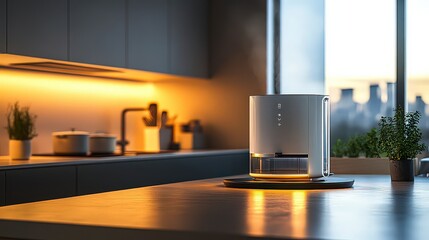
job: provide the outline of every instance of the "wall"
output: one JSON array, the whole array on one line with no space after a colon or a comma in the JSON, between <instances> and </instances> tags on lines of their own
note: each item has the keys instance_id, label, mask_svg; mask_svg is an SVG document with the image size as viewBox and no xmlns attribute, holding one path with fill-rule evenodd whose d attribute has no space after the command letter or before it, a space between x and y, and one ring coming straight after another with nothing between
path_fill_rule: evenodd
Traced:
<instances>
[{"instance_id":1,"label":"wall","mask_svg":"<svg viewBox=\"0 0 429 240\"><path fill-rule=\"evenodd\" d=\"M19 100L21 105L28 105L37 116L36 128L39 135L33 142L33 152L38 153L52 152L51 132L69 130L73 128L92 132L99 131L112 133L119 136L121 110L126 107L137 107L146 106L155 93L154 85L150 84L94 78L26 71L0 69L0 155L8 155L8 137L5 129L6 123L6 110L9 104ZM143 140L141 134L134 134L142 131L141 115L132 114L127 122L129 127L128 135L131 142L130 149L139 148Z\"/></svg>"},{"instance_id":2,"label":"wall","mask_svg":"<svg viewBox=\"0 0 429 240\"><path fill-rule=\"evenodd\" d=\"M204 128L207 146L211 148L248 148L248 99L250 95L265 94L265 0L213 0L211 4L211 43L210 57L212 74L211 79L205 80L184 79L153 84L46 73L0 69L0 155L8 155L8 137L4 126L6 125L5 114L8 104L18 100L23 105L29 105L38 116L36 125L39 135L33 142L33 153L52 152L51 132L67 130L73 127L78 130L110 132L119 136L121 110L126 107L145 107L151 102L159 102L159 109L169 111L170 116L177 115L177 124L194 119L201 119ZM141 149L143 143L141 113L130 113L127 123L128 127L127 135L130 142L128 149Z\"/></svg>"},{"instance_id":3,"label":"wall","mask_svg":"<svg viewBox=\"0 0 429 240\"><path fill-rule=\"evenodd\" d=\"M207 139L207 144L212 148L248 148L249 110L249 96L266 94L266 0L212 0L211 5L211 63L212 79L205 81L199 81L191 80L180 82L156 84L157 92L156 98L168 109L174 110L180 116L179 121L186 121L193 118L201 119Z\"/></svg>"}]
</instances>

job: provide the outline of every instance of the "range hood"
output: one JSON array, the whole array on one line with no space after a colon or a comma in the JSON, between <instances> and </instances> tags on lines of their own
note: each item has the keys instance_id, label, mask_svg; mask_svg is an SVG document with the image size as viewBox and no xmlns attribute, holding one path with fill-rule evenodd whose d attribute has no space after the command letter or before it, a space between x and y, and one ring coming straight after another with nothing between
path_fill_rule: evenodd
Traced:
<instances>
[{"instance_id":1,"label":"range hood","mask_svg":"<svg viewBox=\"0 0 429 240\"><path fill-rule=\"evenodd\" d=\"M120 72L122 71L108 69L97 67L81 66L68 63L60 63L53 61L41 61L39 62L13 63L9 65L12 67L23 69L35 70L39 71L56 72L74 74L93 74L107 72Z\"/></svg>"},{"instance_id":2,"label":"range hood","mask_svg":"<svg viewBox=\"0 0 429 240\"><path fill-rule=\"evenodd\" d=\"M88 64L40 58L11 54L0 54L0 68L4 68L24 70L47 72L73 75L84 76L107 78L113 79L134 81L153 82L163 80L170 80L183 79L183 77L175 75L130 69Z\"/></svg>"}]
</instances>

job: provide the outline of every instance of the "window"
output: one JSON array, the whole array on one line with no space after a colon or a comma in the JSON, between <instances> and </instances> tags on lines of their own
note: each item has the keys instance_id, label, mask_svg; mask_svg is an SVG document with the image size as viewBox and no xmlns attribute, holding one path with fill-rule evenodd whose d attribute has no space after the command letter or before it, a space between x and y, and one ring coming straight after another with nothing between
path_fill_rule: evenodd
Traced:
<instances>
[{"instance_id":1,"label":"window","mask_svg":"<svg viewBox=\"0 0 429 240\"><path fill-rule=\"evenodd\" d=\"M326 91L331 97L331 138L333 143L338 139L345 141L354 135L364 133L376 126L380 116L391 115L395 102L396 56L396 0L325 0L325 66L326 72L325 85Z\"/></svg>"},{"instance_id":2,"label":"window","mask_svg":"<svg viewBox=\"0 0 429 240\"><path fill-rule=\"evenodd\" d=\"M429 144L429 108L427 104L429 103L429 31L428 27L429 21L429 1L425 0L413 0L411 1L407 1L407 33L406 37L407 41L407 64L407 77L408 83L407 94L407 98L410 111L419 111L422 115L420 122L420 126L423 132L423 137L426 144Z\"/></svg>"},{"instance_id":3,"label":"window","mask_svg":"<svg viewBox=\"0 0 429 240\"><path fill-rule=\"evenodd\" d=\"M309 0L268 0L268 54L267 69L268 93L314 93L313 89L307 90L310 83L307 79L309 69L319 75L311 75L312 80L320 78L325 82L323 92L331 95L331 144L338 139L346 140L354 135L364 133L376 126L380 116L391 116L397 104L404 105L408 102L408 110L413 111L417 110L423 114L420 123L425 143L429 144L429 31L427 27L429 23L429 0L324 0L319 1ZM294 31L299 34L285 34L285 31ZM306 63L301 67L293 66L297 63ZM324 24L311 24L323 20ZM406 19L401 15L406 9ZM406 21L406 32L402 27ZM287 75L293 70L295 75ZM319 76L324 70L324 78ZM320 53L325 57L320 59ZM323 71L318 70L322 65ZM302 49L298 53L296 49ZM281 25L289 24L287 27Z\"/></svg>"}]
</instances>

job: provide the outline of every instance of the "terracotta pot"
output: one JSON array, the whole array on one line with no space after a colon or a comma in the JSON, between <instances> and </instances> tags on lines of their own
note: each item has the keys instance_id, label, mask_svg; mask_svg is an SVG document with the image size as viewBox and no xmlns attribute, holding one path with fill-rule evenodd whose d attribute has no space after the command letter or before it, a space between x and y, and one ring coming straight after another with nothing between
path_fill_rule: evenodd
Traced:
<instances>
[{"instance_id":1,"label":"terracotta pot","mask_svg":"<svg viewBox=\"0 0 429 240\"><path fill-rule=\"evenodd\" d=\"M394 181L414 181L414 160L412 159L407 159L405 160L390 160L389 159L391 180Z\"/></svg>"},{"instance_id":2,"label":"terracotta pot","mask_svg":"<svg viewBox=\"0 0 429 240\"><path fill-rule=\"evenodd\" d=\"M27 160L30 158L31 154L31 140L9 140L9 154L11 159L14 160Z\"/></svg>"}]
</instances>

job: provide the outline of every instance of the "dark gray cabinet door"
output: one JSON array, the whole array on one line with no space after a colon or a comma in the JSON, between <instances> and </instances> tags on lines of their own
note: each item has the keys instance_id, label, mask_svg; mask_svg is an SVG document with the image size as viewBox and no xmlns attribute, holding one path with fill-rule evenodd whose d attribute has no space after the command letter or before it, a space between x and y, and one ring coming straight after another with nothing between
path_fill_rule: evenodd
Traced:
<instances>
[{"instance_id":1,"label":"dark gray cabinet door","mask_svg":"<svg viewBox=\"0 0 429 240\"><path fill-rule=\"evenodd\" d=\"M69 197L76 195L76 166L68 166L66 167L46 167L42 168L20 169L6 171L6 205L28 202L43 200L58 198Z\"/></svg>"},{"instance_id":2,"label":"dark gray cabinet door","mask_svg":"<svg viewBox=\"0 0 429 240\"><path fill-rule=\"evenodd\" d=\"M70 40L69 44L70 50L70 61L96 64L120 67L125 67L126 63L126 53L125 49L126 45L125 39L126 35L125 31L126 27L126 5L124 0L70 0Z\"/></svg>"},{"instance_id":3,"label":"dark gray cabinet door","mask_svg":"<svg viewBox=\"0 0 429 240\"><path fill-rule=\"evenodd\" d=\"M170 72L169 59L168 22L169 0L128 0L128 66L129 68L166 73Z\"/></svg>"},{"instance_id":4,"label":"dark gray cabinet door","mask_svg":"<svg viewBox=\"0 0 429 240\"><path fill-rule=\"evenodd\" d=\"M177 1L173 0L171 3L171 15L170 19L171 31L171 72L174 74L198 77L208 77L208 0L183 0Z\"/></svg>"},{"instance_id":5,"label":"dark gray cabinet door","mask_svg":"<svg viewBox=\"0 0 429 240\"><path fill-rule=\"evenodd\" d=\"M78 195L110 191L154 185L191 180L233 175L248 173L248 154L227 154L229 155L189 157L168 159L158 159L129 162L86 165L78 166Z\"/></svg>"},{"instance_id":6,"label":"dark gray cabinet door","mask_svg":"<svg viewBox=\"0 0 429 240\"><path fill-rule=\"evenodd\" d=\"M2 53L6 52L6 0L0 0L0 53Z\"/></svg>"},{"instance_id":7,"label":"dark gray cabinet door","mask_svg":"<svg viewBox=\"0 0 429 240\"><path fill-rule=\"evenodd\" d=\"M63 60L67 60L68 51L67 50L68 27L67 20L68 16L67 12L67 0L12 0L7 3L8 14L7 15L7 52L16 54Z\"/></svg>"},{"instance_id":8,"label":"dark gray cabinet door","mask_svg":"<svg viewBox=\"0 0 429 240\"><path fill-rule=\"evenodd\" d=\"M0 172L0 206L6 205L5 204L5 181L6 183L5 176L5 172Z\"/></svg>"},{"instance_id":9,"label":"dark gray cabinet door","mask_svg":"<svg viewBox=\"0 0 429 240\"><path fill-rule=\"evenodd\" d=\"M164 173L168 168L173 167L174 163L177 159L172 160L164 159L162 160L152 160L129 162L102 164L96 164L92 165L78 166L78 195L110 191L160 184L168 182L169 179L175 178L173 174L168 178L163 177Z\"/></svg>"}]
</instances>

